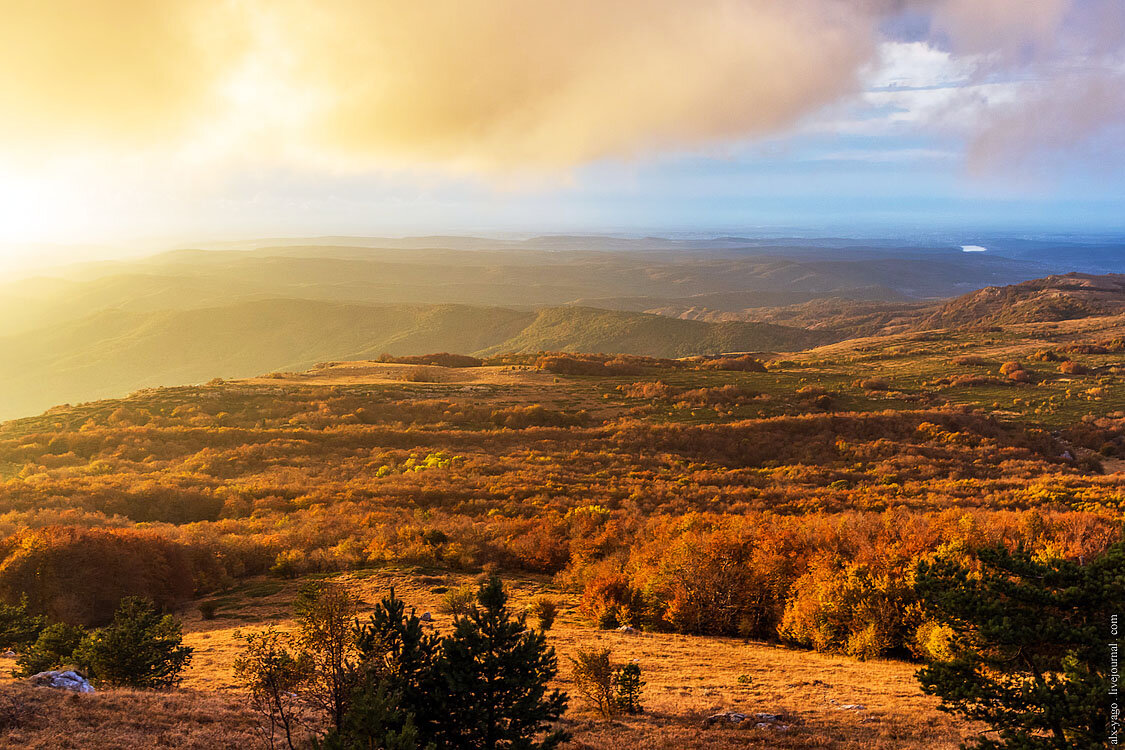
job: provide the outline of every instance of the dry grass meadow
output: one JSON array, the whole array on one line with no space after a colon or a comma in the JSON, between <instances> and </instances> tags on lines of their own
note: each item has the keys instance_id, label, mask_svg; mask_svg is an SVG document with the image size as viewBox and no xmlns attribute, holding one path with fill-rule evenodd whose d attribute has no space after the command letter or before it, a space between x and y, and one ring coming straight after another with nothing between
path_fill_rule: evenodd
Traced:
<instances>
[{"instance_id":1,"label":"dry grass meadow","mask_svg":"<svg viewBox=\"0 0 1125 750\"><path fill-rule=\"evenodd\" d=\"M565 722L574 737L566 747L576 750L667 750L747 748L821 748L889 750L904 748L955 749L969 730L935 709L936 700L922 695L913 677L914 665L891 660L862 661L737 639L595 630L582 621L570 596L557 593L544 579L524 578L508 581L513 606L520 609L534 596L545 592L558 598L563 610L549 637L559 656L561 688L570 688L569 656L580 646L595 644L611 647L617 661L638 660L644 671L644 714L606 722L594 715L573 695ZM241 645L237 634L271 625L286 628L297 582L255 578L222 598L215 619L205 621L196 610L183 612L186 643L195 649L195 658L180 689L162 693L108 689L93 695L72 695L27 686L7 678L1 687L0 719L10 728L0 739L0 747L55 748L208 748L265 748L243 703L231 665ZM404 571L362 571L340 575L367 607L393 589L419 612L431 612L438 631L450 624L451 616L440 613L441 590L471 582L471 578ZM780 714L787 729L722 726L705 727L705 718L719 711ZM3 659L0 666L6 676L13 660Z\"/></svg>"}]
</instances>

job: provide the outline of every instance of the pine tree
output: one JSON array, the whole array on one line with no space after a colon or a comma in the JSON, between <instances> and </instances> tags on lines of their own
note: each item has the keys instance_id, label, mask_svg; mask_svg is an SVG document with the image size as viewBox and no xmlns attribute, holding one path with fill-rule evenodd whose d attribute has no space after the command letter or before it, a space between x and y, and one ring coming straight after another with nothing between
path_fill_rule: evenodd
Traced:
<instances>
[{"instance_id":1,"label":"pine tree","mask_svg":"<svg viewBox=\"0 0 1125 750\"><path fill-rule=\"evenodd\" d=\"M493 577L479 588L477 605L466 615L455 618L453 634L443 640L439 668L445 683L442 710L442 732L435 738L439 747L484 750L549 750L567 739L567 732L547 729L548 724L559 719L567 704L566 695L557 690L547 693L547 684L557 673L556 658L543 633L527 630L523 616L514 620L507 606L507 595L500 580Z\"/></svg>"},{"instance_id":2,"label":"pine tree","mask_svg":"<svg viewBox=\"0 0 1125 750\"><path fill-rule=\"evenodd\" d=\"M980 749L1036 750L1104 747L1108 740L1109 662L1107 646L1112 609L1125 599L1125 543L1119 543L1087 565L1061 560L1040 561L1025 550L990 549L979 552L979 571L951 558L919 565L916 588L931 616L953 629L952 658L927 665L917 674L925 692L942 697L942 709L987 724L993 735L976 739L974 746Z\"/></svg>"},{"instance_id":3,"label":"pine tree","mask_svg":"<svg viewBox=\"0 0 1125 750\"><path fill-rule=\"evenodd\" d=\"M385 747L389 750L433 746L430 740L438 731L443 718L437 713L438 693L442 686L436 671L440 640L436 635L424 633L421 621L412 610L408 616L405 603L396 597L392 588L390 595L379 602L367 623L356 626L355 639L364 680L352 697L352 704L338 733L337 744L326 743L324 748ZM382 743L368 745L362 742Z\"/></svg>"},{"instance_id":4,"label":"pine tree","mask_svg":"<svg viewBox=\"0 0 1125 750\"><path fill-rule=\"evenodd\" d=\"M159 688L172 686L180 680L180 674L190 661L193 649L182 645L181 623L170 615L161 615L150 600L137 597L127 597L122 599L111 623L87 635L74 653L74 659L89 670L95 679L109 684L140 688Z\"/></svg>"},{"instance_id":5,"label":"pine tree","mask_svg":"<svg viewBox=\"0 0 1125 750\"><path fill-rule=\"evenodd\" d=\"M413 715L403 708L402 694L390 692L388 680L374 677L354 693L340 728L331 728L323 740L313 740L314 750L420 750L419 735ZM427 745L425 750L432 750L433 745Z\"/></svg>"},{"instance_id":6,"label":"pine tree","mask_svg":"<svg viewBox=\"0 0 1125 750\"><path fill-rule=\"evenodd\" d=\"M618 670L614 680L615 694L614 699L618 711L627 714L636 714L644 712L641 700L641 692L645 683L641 677L642 673L639 664L630 662Z\"/></svg>"},{"instance_id":7,"label":"pine tree","mask_svg":"<svg viewBox=\"0 0 1125 750\"><path fill-rule=\"evenodd\" d=\"M87 633L83 628L65 623L55 623L43 629L34 644L18 657L16 674L26 677L63 665L73 660L74 653Z\"/></svg>"}]
</instances>

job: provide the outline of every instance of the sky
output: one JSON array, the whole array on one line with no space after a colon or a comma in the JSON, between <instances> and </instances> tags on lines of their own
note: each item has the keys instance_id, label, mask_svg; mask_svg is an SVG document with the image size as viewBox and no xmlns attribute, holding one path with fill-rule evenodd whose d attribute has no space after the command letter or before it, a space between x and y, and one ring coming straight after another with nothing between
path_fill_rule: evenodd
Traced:
<instances>
[{"instance_id":1,"label":"sky","mask_svg":"<svg viewBox=\"0 0 1125 750\"><path fill-rule=\"evenodd\" d=\"M0 0L0 270L55 259L98 257L212 240L270 236L536 233L540 232L717 233L1103 232L1125 232L1125 1L1100 0L429 0Z\"/></svg>"}]
</instances>

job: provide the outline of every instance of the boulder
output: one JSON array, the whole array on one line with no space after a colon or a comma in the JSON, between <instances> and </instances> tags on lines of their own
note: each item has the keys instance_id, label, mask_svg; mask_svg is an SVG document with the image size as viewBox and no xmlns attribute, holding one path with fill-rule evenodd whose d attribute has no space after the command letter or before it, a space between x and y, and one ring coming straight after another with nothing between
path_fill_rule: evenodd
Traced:
<instances>
[{"instance_id":1,"label":"boulder","mask_svg":"<svg viewBox=\"0 0 1125 750\"><path fill-rule=\"evenodd\" d=\"M29 678L29 682L35 686L66 690L82 693L92 693L96 691L86 678L71 670L65 671L49 671L37 673Z\"/></svg>"},{"instance_id":2,"label":"boulder","mask_svg":"<svg viewBox=\"0 0 1125 750\"><path fill-rule=\"evenodd\" d=\"M617 628L617 632L628 634L637 634L639 631L635 628L628 625L624 625Z\"/></svg>"},{"instance_id":3,"label":"boulder","mask_svg":"<svg viewBox=\"0 0 1125 750\"><path fill-rule=\"evenodd\" d=\"M432 622L432 617L430 612L424 612L419 619L423 622Z\"/></svg>"},{"instance_id":4,"label":"boulder","mask_svg":"<svg viewBox=\"0 0 1125 750\"><path fill-rule=\"evenodd\" d=\"M736 712L720 712L707 717L704 721L704 726L710 727L716 724L726 723L735 724L739 724L748 718L747 714Z\"/></svg>"}]
</instances>

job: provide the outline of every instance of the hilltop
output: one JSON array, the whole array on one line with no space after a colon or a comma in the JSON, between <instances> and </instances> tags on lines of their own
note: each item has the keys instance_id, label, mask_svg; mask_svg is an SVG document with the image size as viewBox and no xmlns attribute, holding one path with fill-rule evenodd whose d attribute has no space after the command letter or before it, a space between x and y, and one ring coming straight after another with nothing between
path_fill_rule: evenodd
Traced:
<instances>
[{"instance_id":1,"label":"hilltop","mask_svg":"<svg viewBox=\"0 0 1125 750\"><path fill-rule=\"evenodd\" d=\"M990 326L1021 323L1060 321L1099 316L1115 315L1125 312L1125 274L1094 275L1070 273L1063 275L1056 275L1001 287L988 287L949 301L916 322L913 327L918 330L967 326Z\"/></svg>"}]
</instances>

